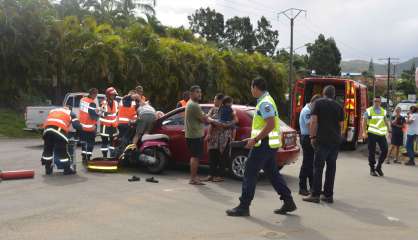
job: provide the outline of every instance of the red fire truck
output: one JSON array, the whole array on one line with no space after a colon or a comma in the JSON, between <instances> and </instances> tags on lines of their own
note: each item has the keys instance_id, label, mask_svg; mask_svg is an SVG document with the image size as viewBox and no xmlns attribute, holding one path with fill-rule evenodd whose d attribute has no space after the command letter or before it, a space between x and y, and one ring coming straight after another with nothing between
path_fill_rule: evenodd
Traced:
<instances>
[{"instance_id":1,"label":"red fire truck","mask_svg":"<svg viewBox=\"0 0 418 240\"><path fill-rule=\"evenodd\" d=\"M368 106L367 87L359 82L349 79L322 77L309 77L297 81L295 85L292 97L293 102L292 107L291 126L295 129L299 130L299 116L302 109L310 100L313 95L322 93L323 88L328 85L333 85L336 89L336 100L343 106L345 114L344 127L344 134L345 144L348 148L353 150L356 149L358 142L363 140L362 135L363 130L362 121L363 115Z\"/></svg>"}]
</instances>

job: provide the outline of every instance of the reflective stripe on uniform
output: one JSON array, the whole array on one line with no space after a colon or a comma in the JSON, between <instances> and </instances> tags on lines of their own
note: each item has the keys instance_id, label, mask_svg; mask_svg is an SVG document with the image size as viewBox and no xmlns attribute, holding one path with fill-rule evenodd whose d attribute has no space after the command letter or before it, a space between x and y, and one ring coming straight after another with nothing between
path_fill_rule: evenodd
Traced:
<instances>
[{"instance_id":1,"label":"reflective stripe on uniform","mask_svg":"<svg viewBox=\"0 0 418 240\"><path fill-rule=\"evenodd\" d=\"M54 118L51 118L47 119L47 122L55 122L60 123L64 125L66 125L66 124L63 120Z\"/></svg>"},{"instance_id":2,"label":"reflective stripe on uniform","mask_svg":"<svg viewBox=\"0 0 418 240\"><path fill-rule=\"evenodd\" d=\"M68 142L68 138L63 134L59 131L55 129L51 128L46 128L48 129L45 129L43 134L45 134L45 133L50 131L55 133L62 137L66 142Z\"/></svg>"},{"instance_id":3,"label":"reflective stripe on uniform","mask_svg":"<svg viewBox=\"0 0 418 240\"><path fill-rule=\"evenodd\" d=\"M60 159L60 162L64 162L62 163L67 162L70 160L67 158L63 159Z\"/></svg>"},{"instance_id":4,"label":"reflective stripe on uniform","mask_svg":"<svg viewBox=\"0 0 418 240\"><path fill-rule=\"evenodd\" d=\"M119 121L124 121L128 122L131 120L128 118L121 117L120 116Z\"/></svg>"},{"instance_id":5,"label":"reflective stripe on uniform","mask_svg":"<svg viewBox=\"0 0 418 240\"><path fill-rule=\"evenodd\" d=\"M112 123L116 122L116 118L111 120L106 119L102 118L100 118L100 121L103 122L108 123Z\"/></svg>"},{"instance_id":6,"label":"reflective stripe on uniform","mask_svg":"<svg viewBox=\"0 0 418 240\"><path fill-rule=\"evenodd\" d=\"M53 156L50 157L42 156L42 159L47 160L52 160L53 158Z\"/></svg>"},{"instance_id":7,"label":"reflective stripe on uniform","mask_svg":"<svg viewBox=\"0 0 418 240\"><path fill-rule=\"evenodd\" d=\"M80 123L83 128L92 128L96 125L85 124Z\"/></svg>"},{"instance_id":8,"label":"reflective stripe on uniform","mask_svg":"<svg viewBox=\"0 0 418 240\"><path fill-rule=\"evenodd\" d=\"M117 166L98 166L88 165L89 170L90 169L99 170L117 170Z\"/></svg>"}]
</instances>

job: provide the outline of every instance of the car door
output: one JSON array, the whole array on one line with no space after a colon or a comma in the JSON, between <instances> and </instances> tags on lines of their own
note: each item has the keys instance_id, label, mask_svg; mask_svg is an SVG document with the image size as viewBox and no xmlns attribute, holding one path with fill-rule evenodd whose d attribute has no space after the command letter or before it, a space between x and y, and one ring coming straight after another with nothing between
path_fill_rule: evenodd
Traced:
<instances>
[{"instance_id":1,"label":"car door","mask_svg":"<svg viewBox=\"0 0 418 240\"><path fill-rule=\"evenodd\" d=\"M168 116L164 117L160 121L157 127L156 132L168 135L169 137L169 148L172 155L172 159L176 162L187 162L190 158L190 154L187 147L185 138L184 125L184 115L185 113L183 108L178 112L176 112Z\"/></svg>"},{"instance_id":2,"label":"car door","mask_svg":"<svg viewBox=\"0 0 418 240\"><path fill-rule=\"evenodd\" d=\"M157 125L155 132L165 134L169 136L169 147L174 161L179 162L188 163L190 159L191 155L189 151L186 143L184 122L185 108L171 114L162 118ZM207 145L205 141L204 146L204 156L202 160L201 158L201 163L206 164L208 161ZM209 109L209 107L203 107L202 109L206 114ZM208 129L208 125L205 125L205 137Z\"/></svg>"}]
</instances>

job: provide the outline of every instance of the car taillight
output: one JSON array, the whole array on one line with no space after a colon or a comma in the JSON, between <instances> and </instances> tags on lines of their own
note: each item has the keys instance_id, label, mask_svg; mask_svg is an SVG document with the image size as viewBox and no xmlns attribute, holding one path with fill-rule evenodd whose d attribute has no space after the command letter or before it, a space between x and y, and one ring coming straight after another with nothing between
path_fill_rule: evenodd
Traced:
<instances>
[{"instance_id":1,"label":"car taillight","mask_svg":"<svg viewBox=\"0 0 418 240\"><path fill-rule=\"evenodd\" d=\"M295 146L296 145L296 141L297 137L296 132L290 132L286 133L283 133L283 147L286 148L290 148Z\"/></svg>"}]
</instances>

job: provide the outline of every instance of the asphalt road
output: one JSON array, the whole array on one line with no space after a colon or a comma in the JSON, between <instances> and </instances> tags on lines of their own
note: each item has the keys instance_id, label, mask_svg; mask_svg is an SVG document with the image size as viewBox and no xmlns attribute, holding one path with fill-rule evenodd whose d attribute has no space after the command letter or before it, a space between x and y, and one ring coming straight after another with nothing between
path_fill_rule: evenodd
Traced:
<instances>
[{"instance_id":1,"label":"asphalt road","mask_svg":"<svg viewBox=\"0 0 418 240\"><path fill-rule=\"evenodd\" d=\"M251 218L232 218L225 215L226 209L237 205L240 189L240 182L230 179L222 183L214 183L199 187L188 185L188 175L185 169L170 170L156 177L161 183L148 183L143 180L150 175L140 170L132 169L112 174L88 173L80 165L78 174L74 176L63 176L59 173L49 176L44 176L43 168L40 166L41 140L15 140L1 139L0 144L0 170L11 170L23 168L36 170L35 179L0 182L0 240L71 239L83 240L88 239L167 239L171 240L202 239L238 239L242 240L275 239L308 239L312 240L339 239L382 239L418 240L418 168L396 165L384 165L385 177L369 177L365 147L355 152L341 152L337 165L337 174L334 204L312 204L303 202L297 193L299 164L285 167L282 171L294 194L298 209L294 214L286 216L276 215L271 212L282 204L267 180L261 180L257 188L256 197L251 208ZM130 183L126 180L133 174L140 176L142 181Z\"/></svg>"}]
</instances>

